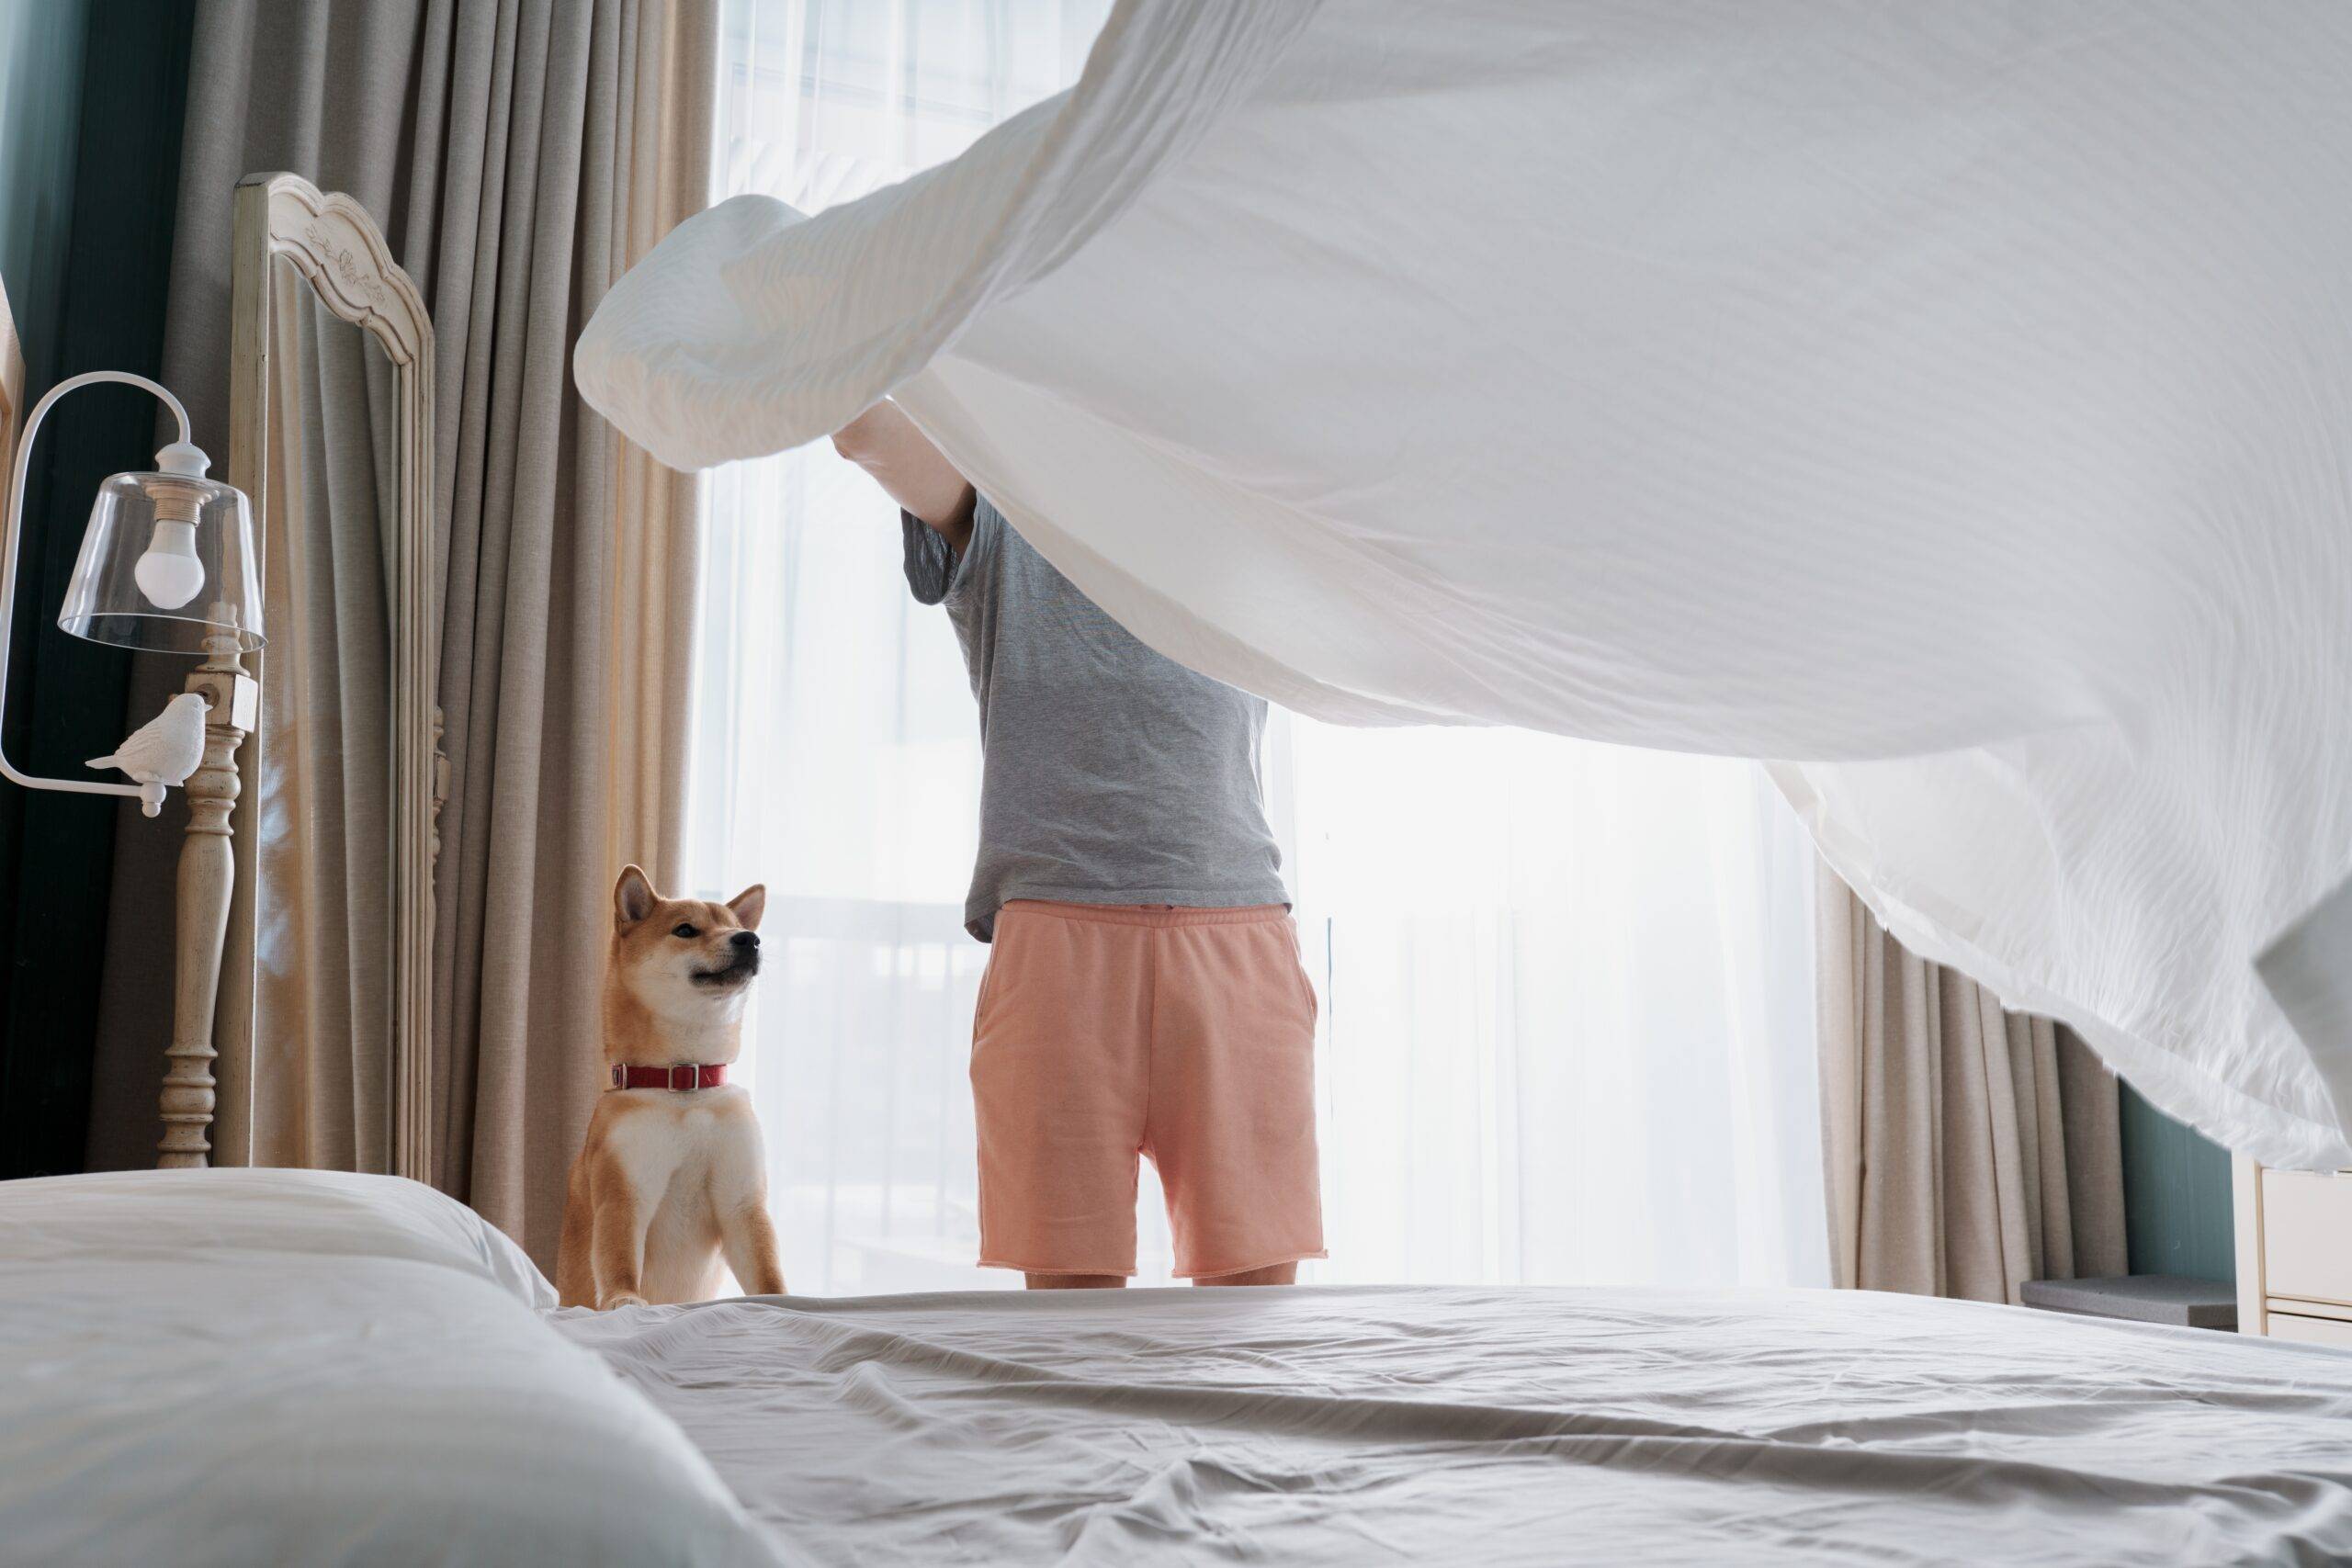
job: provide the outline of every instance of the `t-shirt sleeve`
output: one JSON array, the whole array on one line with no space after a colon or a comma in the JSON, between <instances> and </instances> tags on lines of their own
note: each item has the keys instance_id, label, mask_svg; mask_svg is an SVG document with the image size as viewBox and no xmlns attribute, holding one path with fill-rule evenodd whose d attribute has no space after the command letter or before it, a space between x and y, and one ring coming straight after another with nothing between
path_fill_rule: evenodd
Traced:
<instances>
[{"instance_id":1,"label":"t-shirt sleeve","mask_svg":"<svg viewBox=\"0 0 2352 1568\"><path fill-rule=\"evenodd\" d=\"M972 557L984 553L999 518L984 497L975 500L973 525L965 551L960 558L938 531L908 512L901 510L905 575L915 601L927 605L941 604L955 585L959 572Z\"/></svg>"},{"instance_id":2,"label":"t-shirt sleeve","mask_svg":"<svg viewBox=\"0 0 2352 1568\"><path fill-rule=\"evenodd\" d=\"M901 513L904 546L904 571L915 601L927 605L941 604L951 583L957 562L953 549L937 531L904 509Z\"/></svg>"}]
</instances>

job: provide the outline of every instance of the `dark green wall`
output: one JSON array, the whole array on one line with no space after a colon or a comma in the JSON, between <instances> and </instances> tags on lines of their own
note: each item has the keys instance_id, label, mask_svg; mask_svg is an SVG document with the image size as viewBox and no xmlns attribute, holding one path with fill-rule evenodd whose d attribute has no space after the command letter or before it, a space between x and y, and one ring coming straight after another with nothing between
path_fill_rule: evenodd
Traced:
<instances>
[{"instance_id":1,"label":"dark green wall","mask_svg":"<svg viewBox=\"0 0 2352 1568\"><path fill-rule=\"evenodd\" d=\"M88 11L87 0L0 0L0 271L27 357L28 380L38 389L53 378L71 210Z\"/></svg>"},{"instance_id":2,"label":"dark green wall","mask_svg":"<svg viewBox=\"0 0 2352 1568\"><path fill-rule=\"evenodd\" d=\"M45 107L49 134L62 115L71 139L44 159L1 158L0 209L47 210L50 220L14 231L0 222L0 260L22 335L47 339L40 360L28 359L28 400L65 375L98 367L159 374L193 5L182 0L0 0L0 136L17 137L13 103L21 85ZM117 809L113 799L0 787L0 1178L81 1169ZM28 771L74 778L125 733L129 655L64 636L53 622L97 485L109 472L152 467L158 405L131 389L96 387L60 402L40 433L28 497L10 660L9 755Z\"/></svg>"},{"instance_id":3,"label":"dark green wall","mask_svg":"<svg viewBox=\"0 0 2352 1568\"><path fill-rule=\"evenodd\" d=\"M2120 1092L2129 1262L2133 1274L2176 1274L2219 1280L2235 1280L2232 1173L2228 1153L2187 1126L2164 1115L2124 1084Z\"/></svg>"}]
</instances>

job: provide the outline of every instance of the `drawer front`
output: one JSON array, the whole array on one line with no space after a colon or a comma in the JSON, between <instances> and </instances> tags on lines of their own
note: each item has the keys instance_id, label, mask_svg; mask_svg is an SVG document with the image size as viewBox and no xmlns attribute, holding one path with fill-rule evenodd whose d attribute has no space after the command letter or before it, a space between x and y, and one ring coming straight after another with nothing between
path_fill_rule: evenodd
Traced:
<instances>
[{"instance_id":1,"label":"drawer front","mask_svg":"<svg viewBox=\"0 0 2352 1568\"><path fill-rule=\"evenodd\" d=\"M2273 1311L2267 1316L2267 1332L2269 1337L2352 1348L2352 1322L2305 1316Z\"/></svg>"},{"instance_id":2,"label":"drawer front","mask_svg":"<svg viewBox=\"0 0 2352 1568\"><path fill-rule=\"evenodd\" d=\"M2352 1177L2266 1169L2261 1173L2266 1286L2267 1293L2352 1304Z\"/></svg>"}]
</instances>

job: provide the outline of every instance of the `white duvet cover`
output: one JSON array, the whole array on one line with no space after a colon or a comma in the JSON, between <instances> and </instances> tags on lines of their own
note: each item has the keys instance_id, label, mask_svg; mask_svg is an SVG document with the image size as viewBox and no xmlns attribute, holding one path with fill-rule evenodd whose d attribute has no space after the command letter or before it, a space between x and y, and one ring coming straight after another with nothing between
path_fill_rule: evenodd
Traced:
<instances>
[{"instance_id":1,"label":"white duvet cover","mask_svg":"<svg viewBox=\"0 0 2352 1568\"><path fill-rule=\"evenodd\" d=\"M772 1565L773 1549L678 1430L599 1362L551 1333L541 1313L554 1294L520 1249L459 1203L414 1183L389 1178L268 1170L139 1172L0 1183L0 1564L153 1565Z\"/></svg>"},{"instance_id":2,"label":"white duvet cover","mask_svg":"<svg viewBox=\"0 0 2352 1568\"><path fill-rule=\"evenodd\" d=\"M2352 869L2352 11L2335 0L1975 0L1972 3L1306 0L1129 0L1108 22L1080 82L934 171L805 221L764 198L737 198L684 225L611 293L579 344L581 389L625 432L673 464L701 466L816 439L891 391L1048 558L1142 638L1191 666L1329 719L1507 722L1636 745L1771 758L1826 853L1900 937L2024 1006L2062 1015L2163 1108L2276 1165L2352 1164L2352 1011L2319 1009L2299 1040L2252 960Z\"/></svg>"},{"instance_id":3,"label":"white duvet cover","mask_svg":"<svg viewBox=\"0 0 2352 1568\"><path fill-rule=\"evenodd\" d=\"M671 1415L789 1553L833 1564L1002 1563L1917 1564L2328 1563L2352 1560L2352 1353L2208 1332L2133 1327L2007 1308L1862 1293L1330 1288L786 1299L556 1315L564 1335L601 1352Z\"/></svg>"}]
</instances>

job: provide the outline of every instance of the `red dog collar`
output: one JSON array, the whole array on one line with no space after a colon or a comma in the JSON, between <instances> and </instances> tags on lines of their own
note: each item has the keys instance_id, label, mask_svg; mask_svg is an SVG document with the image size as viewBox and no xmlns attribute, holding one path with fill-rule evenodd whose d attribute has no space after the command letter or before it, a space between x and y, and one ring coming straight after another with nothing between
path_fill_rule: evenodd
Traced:
<instances>
[{"instance_id":1,"label":"red dog collar","mask_svg":"<svg viewBox=\"0 0 2352 1568\"><path fill-rule=\"evenodd\" d=\"M722 1086L726 1081L727 1064L678 1064L668 1066L642 1066L613 1064L608 1070L608 1089L661 1089L679 1092Z\"/></svg>"}]
</instances>

